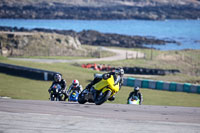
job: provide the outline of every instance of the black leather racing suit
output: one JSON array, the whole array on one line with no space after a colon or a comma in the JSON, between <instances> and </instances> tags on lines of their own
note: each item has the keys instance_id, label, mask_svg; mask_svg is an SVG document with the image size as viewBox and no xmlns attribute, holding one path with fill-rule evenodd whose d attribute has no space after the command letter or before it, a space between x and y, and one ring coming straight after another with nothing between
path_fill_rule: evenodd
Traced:
<instances>
[{"instance_id":1,"label":"black leather racing suit","mask_svg":"<svg viewBox=\"0 0 200 133\"><path fill-rule=\"evenodd\" d=\"M49 94L51 90L51 89L54 84L59 84L61 86L62 92L64 95L64 102L68 97L66 89L67 88L66 81L63 79L62 78L60 82L58 82L54 81L51 86L48 90Z\"/></svg>"},{"instance_id":2,"label":"black leather racing suit","mask_svg":"<svg viewBox=\"0 0 200 133\"><path fill-rule=\"evenodd\" d=\"M127 101L128 103L128 101L131 97L136 96L139 98L140 102L139 104L141 105L143 100L143 97L141 92L139 91L134 91L130 93L128 98Z\"/></svg>"}]
</instances>

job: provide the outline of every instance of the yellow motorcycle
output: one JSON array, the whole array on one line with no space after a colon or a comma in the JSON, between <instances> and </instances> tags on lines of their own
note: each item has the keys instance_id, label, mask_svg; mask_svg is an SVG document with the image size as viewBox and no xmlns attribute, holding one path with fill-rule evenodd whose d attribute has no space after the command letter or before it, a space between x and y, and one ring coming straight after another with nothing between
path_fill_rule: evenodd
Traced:
<instances>
[{"instance_id":1,"label":"yellow motorcycle","mask_svg":"<svg viewBox=\"0 0 200 133\"><path fill-rule=\"evenodd\" d=\"M103 78L97 83L92 87L89 89L84 89L80 94L78 98L78 102L81 104L83 104L87 102L91 102L97 104L95 105L100 105L104 103L105 102L119 91L119 83L115 84L115 81L113 75L109 75L108 77L103 76Z\"/></svg>"}]
</instances>

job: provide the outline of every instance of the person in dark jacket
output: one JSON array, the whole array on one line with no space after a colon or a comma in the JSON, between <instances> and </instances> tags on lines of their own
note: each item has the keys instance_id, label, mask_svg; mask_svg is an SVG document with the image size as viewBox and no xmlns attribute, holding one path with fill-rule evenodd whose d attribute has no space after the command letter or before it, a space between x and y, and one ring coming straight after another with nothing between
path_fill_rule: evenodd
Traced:
<instances>
[{"instance_id":1,"label":"person in dark jacket","mask_svg":"<svg viewBox=\"0 0 200 133\"><path fill-rule=\"evenodd\" d=\"M138 103L141 105L143 101L143 97L141 91L140 93L140 88L139 87L135 87L134 90L135 91L130 92L129 96L127 100L127 104L130 98L135 96L139 98L140 102Z\"/></svg>"},{"instance_id":2,"label":"person in dark jacket","mask_svg":"<svg viewBox=\"0 0 200 133\"><path fill-rule=\"evenodd\" d=\"M59 84L61 86L62 92L64 96L64 99L63 99L65 102L68 97L66 89L67 88L66 81L63 79L62 78L61 74L55 74L54 79L54 80L51 86L48 90L49 94L51 90L51 89L54 84Z\"/></svg>"}]
</instances>

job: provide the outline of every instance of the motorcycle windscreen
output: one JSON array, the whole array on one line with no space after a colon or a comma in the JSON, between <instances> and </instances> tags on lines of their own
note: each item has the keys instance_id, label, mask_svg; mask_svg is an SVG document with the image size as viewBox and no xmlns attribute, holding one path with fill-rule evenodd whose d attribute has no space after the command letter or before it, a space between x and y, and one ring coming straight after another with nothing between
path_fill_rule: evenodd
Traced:
<instances>
[{"instance_id":1,"label":"motorcycle windscreen","mask_svg":"<svg viewBox=\"0 0 200 133\"><path fill-rule=\"evenodd\" d=\"M140 101L138 97L133 95L133 97L132 95L129 99L129 104L135 104L139 105Z\"/></svg>"},{"instance_id":2,"label":"motorcycle windscreen","mask_svg":"<svg viewBox=\"0 0 200 133\"><path fill-rule=\"evenodd\" d=\"M130 99L128 104L132 104L139 105L139 101L137 100L132 100L134 101L131 100Z\"/></svg>"},{"instance_id":3,"label":"motorcycle windscreen","mask_svg":"<svg viewBox=\"0 0 200 133\"><path fill-rule=\"evenodd\" d=\"M139 101L141 100L137 99L139 100L134 100L130 98L128 102L128 104L132 104L139 105Z\"/></svg>"}]
</instances>

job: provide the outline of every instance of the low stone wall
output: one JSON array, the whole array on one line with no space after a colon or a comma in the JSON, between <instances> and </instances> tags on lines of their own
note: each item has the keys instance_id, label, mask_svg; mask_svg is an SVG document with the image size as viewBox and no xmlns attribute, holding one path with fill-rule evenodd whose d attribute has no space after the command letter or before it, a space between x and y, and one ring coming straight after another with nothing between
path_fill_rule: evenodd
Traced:
<instances>
[{"instance_id":1,"label":"low stone wall","mask_svg":"<svg viewBox=\"0 0 200 133\"><path fill-rule=\"evenodd\" d=\"M127 86L133 87L136 86L143 88L147 88L152 89L161 90L172 91L181 92L196 93L200 94L200 85L195 85L188 83L183 83L169 82L159 81L143 79L129 78L124 78L124 85Z\"/></svg>"},{"instance_id":2,"label":"low stone wall","mask_svg":"<svg viewBox=\"0 0 200 133\"><path fill-rule=\"evenodd\" d=\"M32 68L21 66L14 65L2 63L0 63L0 71L1 73L5 73L11 75L22 77L38 80L44 80L46 81L53 80L54 75L59 72L48 71L39 69Z\"/></svg>"}]
</instances>

